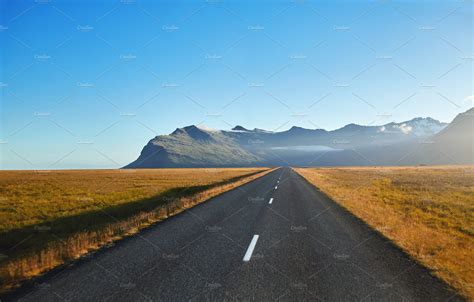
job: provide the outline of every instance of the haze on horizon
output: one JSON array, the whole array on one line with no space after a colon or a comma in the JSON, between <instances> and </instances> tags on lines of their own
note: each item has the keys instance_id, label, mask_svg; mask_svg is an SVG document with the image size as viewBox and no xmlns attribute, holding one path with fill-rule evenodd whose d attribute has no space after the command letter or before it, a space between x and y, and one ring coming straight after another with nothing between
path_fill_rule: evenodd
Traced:
<instances>
[{"instance_id":1,"label":"haze on horizon","mask_svg":"<svg viewBox=\"0 0 474 302\"><path fill-rule=\"evenodd\" d=\"M0 169L118 168L126 165L137 157L144 144L154 137L188 125L204 125L208 128L230 130L234 125L282 132L296 125L304 128L333 130L349 124L378 125L409 120L416 117L430 117L446 123L473 106L473 4L456 1L436 1L350 2L346 1L253 3L249 1L155 3L151 1L106 1L84 4L67 1L0 1L0 96Z\"/></svg>"}]
</instances>

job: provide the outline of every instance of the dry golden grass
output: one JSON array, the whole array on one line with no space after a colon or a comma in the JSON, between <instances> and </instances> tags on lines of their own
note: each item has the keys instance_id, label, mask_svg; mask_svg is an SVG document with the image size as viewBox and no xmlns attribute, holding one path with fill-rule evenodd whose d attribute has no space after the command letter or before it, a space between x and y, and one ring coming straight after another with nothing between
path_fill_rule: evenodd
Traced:
<instances>
[{"instance_id":1,"label":"dry golden grass","mask_svg":"<svg viewBox=\"0 0 474 302\"><path fill-rule=\"evenodd\" d=\"M400 246L410 255L429 268L438 276L457 289L468 299L474 299L474 168L465 166L432 166L434 167L332 168L320 168L294 169L300 174L336 201Z\"/></svg>"},{"instance_id":2,"label":"dry golden grass","mask_svg":"<svg viewBox=\"0 0 474 302\"><path fill-rule=\"evenodd\" d=\"M184 189L197 186L204 186L262 170L250 168L233 168L229 169L157 169L135 170L80 170L58 171L0 171L0 232L43 223L62 217L74 215L88 211L95 211L124 203L136 201L162 193L168 190L180 187Z\"/></svg>"},{"instance_id":3,"label":"dry golden grass","mask_svg":"<svg viewBox=\"0 0 474 302\"><path fill-rule=\"evenodd\" d=\"M52 171L0 171L0 247L3 252L0 256L0 291L13 287L21 281L40 274L69 260L74 259L123 237L130 235L153 223L171 216L208 199L252 180L271 171L263 168L230 168L228 169L175 169Z\"/></svg>"}]
</instances>

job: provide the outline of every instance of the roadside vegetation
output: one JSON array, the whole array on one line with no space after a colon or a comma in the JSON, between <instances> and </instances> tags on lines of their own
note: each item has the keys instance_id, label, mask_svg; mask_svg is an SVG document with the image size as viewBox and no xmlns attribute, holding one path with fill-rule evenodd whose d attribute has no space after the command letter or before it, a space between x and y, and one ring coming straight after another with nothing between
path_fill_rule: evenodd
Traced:
<instances>
[{"instance_id":1,"label":"roadside vegetation","mask_svg":"<svg viewBox=\"0 0 474 302\"><path fill-rule=\"evenodd\" d=\"M436 275L459 290L467 299L474 299L474 166L428 166L424 167L318 168L300 168L295 170L333 199L397 244L409 254L430 269Z\"/></svg>"},{"instance_id":2,"label":"roadside vegetation","mask_svg":"<svg viewBox=\"0 0 474 302\"><path fill-rule=\"evenodd\" d=\"M264 168L218 168L210 169L89 170L49 171L0 171L0 292L8 290L21 282L106 245L125 236L130 235L151 224L176 214L188 208L268 173L271 170Z\"/></svg>"}]
</instances>

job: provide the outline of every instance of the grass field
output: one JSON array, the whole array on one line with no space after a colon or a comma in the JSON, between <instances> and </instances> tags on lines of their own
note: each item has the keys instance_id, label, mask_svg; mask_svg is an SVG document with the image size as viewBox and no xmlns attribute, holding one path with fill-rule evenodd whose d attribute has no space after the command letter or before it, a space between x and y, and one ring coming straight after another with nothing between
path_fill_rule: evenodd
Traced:
<instances>
[{"instance_id":1,"label":"grass field","mask_svg":"<svg viewBox=\"0 0 474 302\"><path fill-rule=\"evenodd\" d=\"M22 280L29 278L100 247L124 236L129 235L150 224L175 214L183 210L262 175L270 170L262 168L231 168L227 169L161 169L139 170L81 170L59 171L0 171L0 282L2 290L8 289Z\"/></svg>"},{"instance_id":2,"label":"grass field","mask_svg":"<svg viewBox=\"0 0 474 302\"><path fill-rule=\"evenodd\" d=\"M462 294L470 299L474 299L474 167L460 167L449 166L445 167L326 168L300 168L295 170L337 202L378 230L401 247L409 254L429 268L438 276L459 290Z\"/></svg>"}]
</instances>

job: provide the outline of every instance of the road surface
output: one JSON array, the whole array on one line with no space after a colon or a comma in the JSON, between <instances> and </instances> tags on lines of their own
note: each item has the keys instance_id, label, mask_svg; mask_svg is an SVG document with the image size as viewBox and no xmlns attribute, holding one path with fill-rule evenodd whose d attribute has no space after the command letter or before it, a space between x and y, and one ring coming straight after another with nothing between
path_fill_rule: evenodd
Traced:
<instances>
[{"instance_id":1,"label":"road surface","mask_svg":"<svg viewBox=\"0 0 474 302\"><path fill-rule=\"evenodd\" d=\"M412 261L392 244L329 199L289 168L281 168L236 189L230 191L145 230L137 235L121 241L114 246L68 268L55 271L28 288L24 288L7 299L29 301L214 301L250 300L263 301L273 300L290 301L460 301L446 285L430 275L426 269Z\"/></svg>"}]
</instances>

